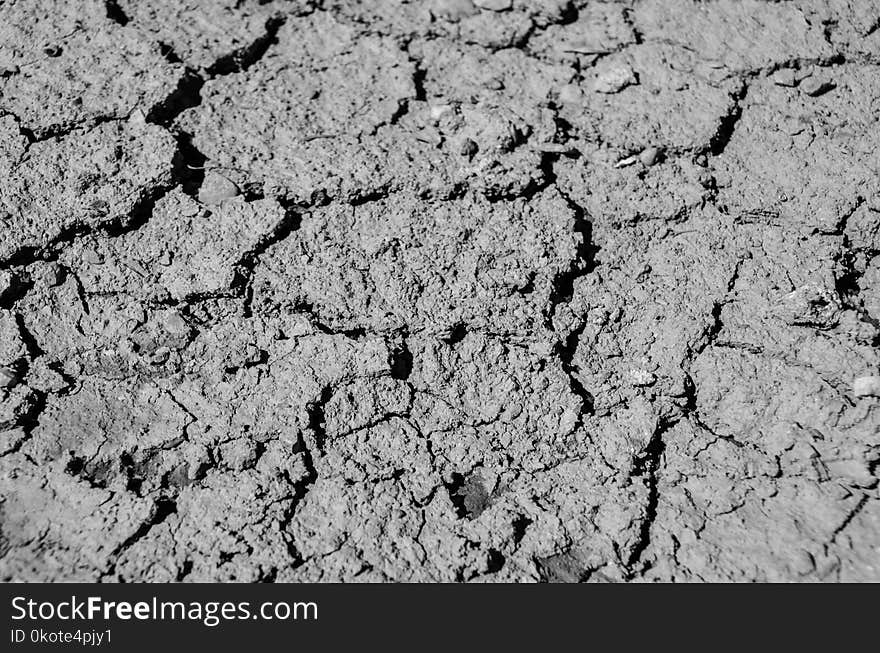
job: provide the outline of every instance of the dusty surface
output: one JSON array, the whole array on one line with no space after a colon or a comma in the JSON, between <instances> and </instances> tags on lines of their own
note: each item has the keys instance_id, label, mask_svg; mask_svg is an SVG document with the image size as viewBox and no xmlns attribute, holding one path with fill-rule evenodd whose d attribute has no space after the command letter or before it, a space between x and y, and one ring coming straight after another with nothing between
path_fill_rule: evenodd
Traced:
<instances>
[{"instance_id":1,"label":"dusty surface","mask_svg":"<svg viewBox=\"0 0 880 653\"><path fill-rule=\"evenodd\" d=\"M880 581L880 122L880 5L870 0L711 1L337 0L5 0L0 3L0 571L1 580L202 581L565 581L638 580Z\"/></svg>"}]
</instances>

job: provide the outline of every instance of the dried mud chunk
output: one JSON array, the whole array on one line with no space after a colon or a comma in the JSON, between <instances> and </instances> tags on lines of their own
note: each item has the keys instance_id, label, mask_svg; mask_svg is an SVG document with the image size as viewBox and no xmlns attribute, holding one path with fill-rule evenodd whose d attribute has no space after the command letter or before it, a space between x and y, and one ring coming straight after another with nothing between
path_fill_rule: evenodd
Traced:
<instances>
[{"instance_id":1,"label":"dried mud chunk","mask_svg":"<svg viewBox=\"0 0 880 653\"><path fill-rule=\"evenodd\" d=\"M440 483L440 477L433 468L431 451L428 443L413 426L403 419L393 416L385 421L332 439L328 442L317 469L319 475L329 474L338 475L353 483L372 483L385 479L397 479L400 485L411 493L417 501L425 501Z\"/></svg>"},{"instance_id":2,"label":"dried mud chunk","mask_svg":"<svg viewBox=\"0 0 880 653\"><path fill-rule=\"evenodd\" d=\"M6 380L5 387L0 388L0 431L10 430L24 423L27 418L37 407L36 399L28 387L19 383L19 375L12 369L4 368L3 376Z\"/></svg>"},{"instance_id":3,"label":"dried mud chunk","mask_svg":"<svg viewBox=\"0 0 880 653\"><path fill-rule=\"evenodd\" d=\"M560 25L552 25L529 40L529 49L540 56L551 59L573 63L581 59L591 61L598 56L617 51L626 46L636 44L636 36L626 17L626 9L621 3L605 2L591 2L579 10L576 21Z\"/></svg>"},{"instance_id":4,"label":"dried mud chunk","mask_svg":"<svg viewBox=\"0 0 880 653\"><path fill-rule=\"evenodd\" d=\"M149 311L138 301L114 293L86 295L75 275L69 273L63 283L53 287L37 286L22 303L23 323L49 361L57 361L68 376L93 375L107 379L126 379L140 374L150 377L166 374L166 370L152 367L156 362L153 356L164 351L172 369L179 360L179 351L185 347L191 337L188 325L182 329L172 325L174 315L181 319L177 311L162 307Z\"/></svg>"},{"instance_id":5,"label":"dried mud chunk","mask_svg":"<svg viewBox=\"0 0 880 653\"><path fill-rule=\"evenodd\" d=\"M17 116L24 126L40 137L68 129L74 125L102 118L122 118L138 107L145 114L162 104L176 89L183 76L183 67L168 63L149 40L143 38L133 29L115 24L106 17L105 3L94 0L29 0L5 3L0 10L0 58L4 66L17 66L17 72L0 81L0 108Z\"/></svg>"},{"instance_id":6,"label":"dried mud chunk","mask_svg":"<svg viewBox=\"0 0 880 653\"><path fill-rule=\"evenodd\" d=\"M833 233L859 205L859 199L877 196L878 140L873 127L880 111L876 89L880 68L873 66L844 65L836 68L837 89L814 99L765 81L755 83L745 99L742 116L724 152L714 164L718 172L721 204L744 222L791 224L805 231L813 229Z\"/></svg>"},{"instance_id":7,"label":"dried mud chunk","mask_svg":"<svg viewBox=\"0 0 880 653\"><path fill-rule=\"evenodd\" d=\"M454 572L437 566L427 555L419 539L423 518L413 505L411 495L395 480L380 480L374 483L347 484L342 477L319 478L295 513L289 529L296 547L304 558L321 561L319 565L300 571L298 575L315 576L328 580L346 578L369 569L374 579L403 581L451 580ZM353 570L340 569L340 558L354 553ZM464 556L456 565L467 565L469 556Z\"/></svg>"},{"instance_id":8,"label":"dried mud chunk","mask_svg":"<svg viewBox=\"0 0 880 653\"><path fill-rule=\"evenodd\" d=\"M8 179L0 191L0 211L6 212L13 228L0 231L0 261L25 250L39 250L63 234L108 225L125 225L134 212L161 189L170 186L176 150L173 138L163 129L142 123L114 122L100 125L93 129L75 131L65 136L32 144L24 160L7 171Z\"/></svg>"},{"instance_id":9,"label":"dried mud chunk","mask_svg":"<svg viewBox=\"0 0 880 653\"><path fill-rule=\"evenodd\" d=\"M239 195L241 191L237 186L223 175L215 172L207 172L198 192L198 201L206 205L215 205Z\"/></svg>"},{"instance_id":10,"label":"dried mud chunk","mask_svg":"<svg viewBox=\"0 0 880 653\"><path fill-rule=\"evenodd\" d=\"M833 48L855 55L857 54L874 56L880 48L880 31L876 28L880 21L880 6L872 0L797 0L793 3L803 14L805 19L814 25L821 25L826 28L826 36Z\"/></svg>"},{"instance_id":11,"label":"dried mud chunk","mask_svg":"<svg viewBox=\"0 0 880 653\"><path fill-rule=\"evenodd\" d=\"M616 169L612 163L613 151L585 147L586 160L560 161L557 165L557 182L570 198L585 209L594 222L604 225L623 225L652 220L676 222L685 220L689 214L699 210L711 194L706 187L706 171L683 157L663 161L662 165L650 166L649 170L636 165Z\"/></svg>"},{"instance_id":12,"label":"dried mud chunk","mask_svg":"<svg viewBox=\"0 0 880 653\"><path fill-rule=\"evenodd\" d=\"M857 250L866 250L870 252L880 252L880 203L871 206L866 203L856 208L846 221L845 234L852 244L853 248ZM880 264L877 260L874 265Z\"/></svg>"},{"instance_id":13,"label":"dried mud chunk","mask_svg":"<svg viewBox=\"0 0 880 653\"><path fill-rule=\"evenodd\" d=\"M28 142L26 137L21 132L19 123L17 119L10 115L0 116L0 162L4 175L9 174L25 153L28 147ZM0 220L5 219L0 216Z\"/></svg>"},{"instance_id":14,"label":"dried mud chunk","mask_svg":"<svg viewBox=\"0 0 880 653\"><path fill-rule=\"evenodd\" d=\"M358 26L368 25L378 33L391 34L408 40L413 37L440 36L492 49L511 47L523 42L532 29L563 20L569 5L568 0L522 0L487 0L493 7L479 7L471 0L429 0L400 2L396 0L335 0L322 3L323 8L331 12L339 21Z\"/></svg>"},{"instance_id":15,"label":"dried mud chunk","mask_svg":"<svg viewBox=\"0 0 880 653\"><path fill-rule=\"evenodd\" d=\"M334 329L388 330L403 326L446 334L459 324L501 332L530 332L539 327L557 274L568 269L575 256L581 234L575 233L574 215L559 195L548 190L530 204L520 200L490 203L478 197L446 202L422 201L398 194L385 200L354 206L333 205L315 210L305 218L300 231L263 254L254 282L254 306L263 307L308 305L323 323Z\"/></svg>"},{"instance_id":16,"label":"dried mud chunk","mask_svg":"<svg viewBox=\"0 0 880 653\"><path fill-rule=\"evenodd\" d=\"M576 430L584 404L583 399L572 392L568 380L558 367L542 359L540 347L507 345L500 339L472 333L455 345L427 339L412 343L414 365L409 380L415 392L410 418L432 442L432 452L445 460L444 474L461 473L477 467L534 471L552 463L569 447L575 448L580 435Z\"/></svg>"},{"instance_id":17,"label":"dried mud chunk","mask_svg":"<svg viewBox=\"0 0 880 653\"><path fill-rule=\"evenodd\" d=\"M369 427L392 417L407 414L411 402L410 389L404 382L386 377L378 379L360 379L337 390L324 408L325 422L324 428L328 438L342 437L349 433Z\"/></svg>"},{"instance_id":18,"label":"dried mud chunk","mask_svg":"<svg viewBox=\"0 0 880 653\"><path fill-rule=\"evenodd\" d=\"M616 93L627 87L639 83L634 71L629 66L617 64L606 68L602 70L598 71L593 83L593 90L600 93L611 94Z\"/></svg>"},{"instance_id":19,"label":"dried mud chunk","mask_svg":"<svg viewBox=\"0 0 880 653\"><path fill-rule=\"evenodd\" d=\"M798 237L784 228L759 225L744 225L737 230L748 247L748 255L740 264L729 296L720 310L721 329L718 334L718 342L757 349L775 349L790 350L790 343L800 338L814 337L814 330L830 331L844 319L843 308L837 289L835 260L839 245L838 240L825 237ZM817 353L824 345L817 343L811 349ZM829 346L834 339L822 339Z\"/></svg>"},{"instance_id":20,"label":"dried mud chunk","mask_svg":"<svg viewBox=\"0 0 880 653\"><path fill-rule=\"evenodd\" d=\"M411 44L410 51L420 58L426 71L422 85L434 119L432 127L443 137L443 148L457 150L462 140L473 140L478 147L473 167L479 167L485 157L493 157L500 166L517 171L510 153L518 147L536 146L556 141L558 128L554 114L548 109L559 87L572 80L572 69L537 61L518 50L488 52L481 48L462 45L446 39L432 39ZM540 167L540 159L536 153L532 164L535 178ZM410 123L403 121L404 128L411 127Z\"/></svg>"},{"instance_id":21,"label":"dried mud chunk","mask_svg":"<svg viewBox=\"0 0 880 653\"><path fill-rule=\"evenodd\" d=\"M354 29L339 24L322 13L284 24L278 35L279 43L245 74L230 75L208 82L202 90L202 104L182 114L180 124L194 135L193 142L225 175L245 171L296 197L310 198L314 192L331 190L338 184L349 191L373 191L368 180L377 158L385 155L378 149L371 149L370 142L378 127L392 121L407 99L415 97L412 66L390 38L369 36L359 38ZM354 150L341 157L340 142ZM357 166L365 166L367 170L358 177ZM368 142L364 147L356 144L362 136ZM347 166L353 158L357 165Z\"/></svg>"},{"instance_id":22,"label":"dried mud chunk","mask_svg":"<svg viewBox=\"0 0 880 653\"><path fill-rule=\"evenodd\" d=\"M32 438L26 445L29 455L42 464L65 459L68 455L88 462L83 471L92 476L93 484L120 490L126 487L128 477L120 461L125 453L141 464L174 449L185 440L185 428L190 419L169 395L148 383L140 383L136 380L125 381L81 380L77 393L51 398L41 416L40 424L34 429Z\"/></svg>"},{"instance_id":23,"label":"dried mud chunk","mask_svg":"<svg viewBox=\"0 0 880 653\"><path fill-rule=\"evenodd\" d=\"M633 11L633 18L645 40L662 39L688 46L704 59L713 61L732 71L743 71L769 67L795 59L829 58L834 53L825 39L820 25L809 22L793 3L769 3L756 0L724 0L707 5L694 0L648 0L637 5Z\"/></svg>"},{"instance_id":24,"label":"dried mud chunk","mask_svg":"<svg viewBox=\"0 0 880 653\"><path fill-rule=\"evenodd\" d=\"M177 189L162 197L156 204L150 221L138 230L110 239L96 239L93 244L87 239L68 248L60 259L69 267L78 271L78 276L86 293L123 292L132 296L147 299L169 296L175 299L218 294L230 291L236 278L236 271L248 253L253 251L286 221L285 211L273 200L246 201L242 198L233 198L207 209ZM92 251L104 261L103 265L82 265L85 250Z\"/></svg>"},{"instance_id":25,"label":"dried mud chunk","mask_svg":"<svg viewBox=\"0 0 880 653\"><path fill-rule=\"evenodd\" d=\"M153 515L153 503L148 500L93 487L65 473L56 466L37 468L20 456L3 457L0 485L5 500L0 515L2 538L7 544L0 556L0 577L4 582L19 581L45 582L51 580L96 582L112 563L115 556Z\"/></svg>"},{"instance_id":26,"label":"dried mud chunk","mask_svg":"<svg viewBox=\"0 0 880 653\"><path fill-rule=\"evenodd\" d=\"M877 427L876 416L848 408L809 371L739 351L712 349L700 356L694 369L698 395L692 424L680 423L665 435L665 462L658 492L659 500L648 557L654 559L648 576L663 579L780 581L833 579L842 562L853 572L867 579L877 574L862 552L852 552L854 540L876 541L876 525L850 523L864 502L870 502L863 489L877 484L870 471L877 454L873 436ZM842 529L852 531L847 538L841 538Z\"/></svg>"},{"instance_id":27,"label":"dried mud chunk","mask_svg":"<svg viewBox=\"0 0 880 653\"><path fill-rule=\"evenodd\" d=\"M190 66L204 69L234 67L249 58L250 53L264 44L268 45L269 27L278 20L282 11L296 13L308 10L309 1L279 2L260 2L256 0L209 2L202 0L154 0L147 2L132 0L118 0L117 4L134 26L152 39L161 43Z\"/></svg>"},{"instance_id":28,"label":"dried mud chunk","mask_svg":"<svg viewBox=\"0 0 880 653\"><path fill-rule=\"evenodd\" d=\"M390 352L381 338L365 338L357 342L343 336L315 335L312 328L301 334L293 333L294 324L271 320L263 326L242 318L228 320L199 334L187 348L182 366L188 377L173 393L207 430L225 437L245 437L259 441L276 438L294 445L306 431L326 429L326 434L315 434L311 447L319 447L317 440L334 435L334 406L326 404L335 393L342 393L341 388L349 385L381 387L390 373Z\"/></svg>"},{"instance_id":29,"label":"dried mud chunk","mask_svg":"<svg viewBox=\"0 0 880 653\"><path fill-rule=\"evenodd\" d=\"M834 82L822 76L812 75L800 82L799 90L803 93L809 96L814 97L824 94L835 88Z\"/></svg>"},{"instance_id":30,"label":"dried mud chunk","mask_svg":"<svg viewBox=\"0 0 880 653\"><path fill-rule=\"evenodd\" d=\"M814 430L829 445L844 446L855 451L872 444L869 433L872 423L875 429L877 418L869 415L867 423L860 429L846 427L845 411L849 404L849 377L840 391L820 373L806 366L746 351L724 348L707 349L695 362L692 373L697 390L696 407L702 421L712 433L761 450L772 456L788 450L802 429Z\"/></svg>"},{"instance_id":31,"label":"dried mud chunk","mask_svg":"<svg viewBox=\"0 0 880 653\"><path fill-rule=\"evenodd\" d=\"M609 434L599 442L606 458L625 469L629 452L614 441L631 442L635 452L647 446L660 420L676 420L686 405L688 379L686 369L691 352L699 348L713 327L713 308L724 300L740 252L728 239L731 233L710 216L701 216L670 230L663 225L646 224L628 228L611 227L597 224L594 238L599 248L599 264L595 271L577 282L571 303L559 312L556 319L557 329L567 331L570 311L583 318L574 319L575 348L571 359L575 377L592 393L596 416L613 417L612 424L600 427Z\"/></svg>"},{"instance_id":32,"label":"dried mud chunk","mask_svg":"<svg viewBox=\"0 0 880 653\"><path fill-rule=\"evenodd\" d=\"M15 314L6 310L0 309L0 366L9 366L13 365L27 355L27 350L24 342L21 337L21 332Z\"/></svg>"},{"instance_id":33,"label":"dried mud chunk","mask_svg":"<svg viewBox=\"0 0 880 653\"><path fill-rule=\"evenodd\" d=\"M639 152L650 145L673 151L708 149L724 118L736 109L733 95L738 88L735 82L726 80L684 48L661 43L646 43L609 56L602 64L607 67L624 66L631 68L640 83L626 87L614 94L596 93L589 88L592 82L585 85L586 91L583 95L566 95L561 98L560 115L572 125L586 140L599 142L627 152Z\"/></svg>"},{"instance_id":34,"label":"dried mud chunk","mask_svg":"<svg viewBox=\"0 0 880 653\"><path fill-rule=\"evenodd\" d=\"M174 502L174 512L123 553L115 566L114 580L162 582L252 582L272 580L279 571L292 563L287 537L278 526L285 521L292 502L291 487L279 471L262 468L235 474L210 473L200 484L183 489ZM294 470L290 482L299 480Z\"/></svg>"},{"instance_id":35,"label":"dried mud chunk","mask_svg":"<svg viewBox=\"0 0 880 653\"><path fill-rule=\"evenodd\" d=\"M533 134L548 141L555 137L555 125L545 105L553 85L543 80L550 74L568 80L571 71L549 70L539 75L528 72L538 65L517 52L488 56L471 47L465 59L448 55L441 45L419 42L425 57L435 59L441 74L426 81L430 100L416 100L415 66L389 37L359 36L356 30L322 13L288 23L279 31L279 44L244 75L233 75L210 81L202 91L203 103L181 115L180 124L194 135L194 143L224 175L240 187L258 178L269 192L308 202L320 197L359 199L402 189L421 194L448 196L465 183L494 196L513 196L537 185L543 177L540 152L522 146ZM461 156L463 144L470 139L478 145L474 157ZM507 93L484 87L487 74L495 85L509 86ZM465 92L459 86L462 79L468 80Z\"/></svg>"},{"instance_id":36,"label":"dried mud chunk","mask_svg":"<svg viewBox=\"0 0 880 653\"><path fill-rule=\"evenodd\" d=\"M533 557L551 555L576 541L583 542L591 565L599 567L613 562L616 544L626 551L637 539L639 505L646 488L628 486L615 472L589 455L587 437L575 429L582 401L569 391L567 379L535 349L507 345L500 340L470 333L454 346L420 338L409 341L415 363L409 379L416 396L403 417L397 415L350 433L339 434L335 418L327 422L333 433L317 463L318 478L290 525L297 547L307 561L298 577L329 580L370 567L383 579L462 580L481 578L537 578ZM336 414L336 395L327 406L327 416ZM546 397L563 397L563 405ZM415 561L409 555L415 543Z\"/></svg>"}]
</instances>

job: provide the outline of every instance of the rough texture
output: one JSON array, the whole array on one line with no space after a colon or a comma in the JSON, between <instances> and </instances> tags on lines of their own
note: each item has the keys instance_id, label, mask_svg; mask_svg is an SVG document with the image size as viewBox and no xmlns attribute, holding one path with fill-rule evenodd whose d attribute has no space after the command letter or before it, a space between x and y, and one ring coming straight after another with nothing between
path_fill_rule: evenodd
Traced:
<instances>
[{"instance_id":1,"label":"rough texture","mask_svg":"<svg viewBox=\"0 0 880 653\"><path fill-rule=\"evenodd\" d=\"M0 465L0 581L880 581L880 10L872 0L790 1L379 0L0 1Z\"/></svg>"}]
</instances>

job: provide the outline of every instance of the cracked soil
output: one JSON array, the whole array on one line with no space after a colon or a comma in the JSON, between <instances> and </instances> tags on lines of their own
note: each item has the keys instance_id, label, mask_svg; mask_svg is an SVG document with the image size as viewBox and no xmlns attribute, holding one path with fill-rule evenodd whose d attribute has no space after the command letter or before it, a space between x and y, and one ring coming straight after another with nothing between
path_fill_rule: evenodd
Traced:
<instances>
[{"instance_id":1,"label":"cracked soil","mask_svg":"<svg viewBox=\"0 0 880 653\"><path fill-rule=\"evenodd\" d=\"M114 0L0 0L0 581L880 581L880 4L871 0Z\"/></svg>"}]
</instances>

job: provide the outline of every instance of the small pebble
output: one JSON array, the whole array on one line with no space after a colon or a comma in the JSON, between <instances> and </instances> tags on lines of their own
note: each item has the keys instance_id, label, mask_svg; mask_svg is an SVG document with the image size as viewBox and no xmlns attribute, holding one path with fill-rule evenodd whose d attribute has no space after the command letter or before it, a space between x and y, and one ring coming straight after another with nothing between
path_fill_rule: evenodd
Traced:
<instances>
[{"instance_id":1,"label":"small pebble","mask_svg":"<svg viewBox=\"0 0 880 653\"><path fill-rule=\"evenodd\" d=\"M869 396L876 397L880 397L880 376L863 376L856 378L853 382L853 391L856 397L865 397Z\"/></svg>"},{"instance_id":2,"label":"small pebble","mask_svg":"<svg viewBox=\"0 0 880 653\"><path fill-rule=\"evenodd\" d=\"M836 86L831 82L815 76L811 76L803 80L800 84L799 88L802 93L812 97L817 97L829 91Z\"/></svg>"},{"instance_id":3,"label":"small pebble","mask_svg":"<svg viewBox=\"0 0 880 653\"><path fill-rule=\"evenodd\" d=\"M234 183L224 176L215 172L208 172L205 176L203 183L199 189L198 196L199 201L205 204L211 205L218 204L225 200L238 196L241 190Z\"/></svg>"},{"instance_id":4,"label":"small pebble","mask_svg":"<svg viewBox=\"0 0 880 653\"><path fill-rule=\"evenodd\" d=\"M593 89L597 92L605 94L612 94L617 93L627 87L638 83L638 80L632 68L627 65L619 65L607 69L601 72L596 78L593 84Z\"/></svg>"},{"instance_id":5,"label":"small pebble","mask_svg":"<svg viewBox=\"0 0 880 653\"><path fill-rule=\"evenodd\" d=\"M658 162L661 154L661 149L651 146L642 151L639 155L639 159L644 166L648 167L652 166Z\"/></svg>"},{"instance_id":6,"label":"small pebble","mask_svg":"<svg viewBox=\"0 0 880 653\"><path fill-rule=\"evenodd\" d=\"M785 68L777 71L773 74L772 79L773 83L779 86L790 87L797 86L798 80L793 69L789 68Z\"/></svg>"}]
</instances>

